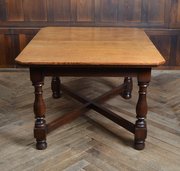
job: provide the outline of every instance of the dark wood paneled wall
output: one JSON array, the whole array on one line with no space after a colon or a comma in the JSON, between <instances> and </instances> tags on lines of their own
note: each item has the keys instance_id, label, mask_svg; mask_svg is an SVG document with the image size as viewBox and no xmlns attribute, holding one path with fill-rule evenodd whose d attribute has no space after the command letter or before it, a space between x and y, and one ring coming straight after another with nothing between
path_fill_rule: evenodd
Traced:
<instances>
[{"instance_id":1,"label":"dark wood paneled wall","mask_svg":"<svg viewBox=\"0 0 180 171\"><path fill-rule=\"evenodd\" d=\"M150 38L167 61L165 65L175 67L180 66L180 0L0 0L0 67L15 67L14 59L33 37L41 27L50 26L98 26L139 27L146 30L146 32Z\"/></svg>"}]
</instances>

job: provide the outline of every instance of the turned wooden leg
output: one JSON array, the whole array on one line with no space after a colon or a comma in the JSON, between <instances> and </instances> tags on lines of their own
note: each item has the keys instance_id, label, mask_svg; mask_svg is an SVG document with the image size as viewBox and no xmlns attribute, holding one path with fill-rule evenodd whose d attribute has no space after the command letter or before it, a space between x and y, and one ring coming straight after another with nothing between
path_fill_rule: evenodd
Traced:
<instances>
[{"instance_id":1,"label":"turned wooden leg","mask_svg":"<svg viewBox=\"0 0 180 171\"><path fill-rule=\"evenodd\" d=\"M143 75L142 73L142 77L139 77L138 80L139 92L139 96L136 108L137 120L135 124L135 139L134 141L135 149L140 150L144 149L145 145L145 140L147 136L147 130L146 121L145 121L148 109L147 100L146 101L147 88L149 84L150 78L150 72L148 72Z\"/></svg>"},{"instance_id":2,"label":"turned wooden leg","mask_svg":"<svg viewBox=\"0 0 180 171\"><path fill-rule=\"evenodd\" d=\"M42 87L44 83L44 78L41 73L32 69L30 71L31 76L31 80L35 89L35 94L34 109L35 119L34 134L34 138L35 136L37 143L36 142L36 147L39 151L40 150L46 149L47 145L46 140L46 133L47 133L46 129L45 112L45 104L43 98L43 94Z\"/></svg>"},{"instance_id":3,"label":"turned wooden leg","mask_svg":"<svg viewBox=\"0 0 180 171\"><path fill-rule=\"evenodd\" d=\"M131 98L131 94L133 87L133 82L131 77L125 77L124 79L124 83L125 85L124 90L122 96L122 97L126 99L130 99Z\"/></svg>"},{"instance_id":4,"label":"turned wooden leg","mask_svg":"<svg viewBox=\"0 0 180 171\"><path fill-rule=\"evenodd\" d=\"M61 93L60 88L61 85L59 77L52 77L51 87L52 91L53 95L52 93L53 98L56 98L54 99L59 98L61 97Z\"/></svg>"}]
</instances>

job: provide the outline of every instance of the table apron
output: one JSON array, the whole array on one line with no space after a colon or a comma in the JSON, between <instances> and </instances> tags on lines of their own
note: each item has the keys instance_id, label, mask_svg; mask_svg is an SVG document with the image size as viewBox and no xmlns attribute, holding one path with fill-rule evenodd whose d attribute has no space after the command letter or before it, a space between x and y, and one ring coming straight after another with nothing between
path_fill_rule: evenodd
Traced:
<instances>
[{"instance_id":1,"label":"table apron","mask_svg":"<svg viewBox=\"0 0 180 171\"><path fill-rule=\"evenodd\" d=\"M43 76L63 76L84 77L99 77L103 76L110 77L122 77L127 76L134 77L138 76L139 73L147 72L151 72L151 68L126 68L100 67L30 67L30 71L37 72L41 72Z\"/></svg>"}]
</instances>

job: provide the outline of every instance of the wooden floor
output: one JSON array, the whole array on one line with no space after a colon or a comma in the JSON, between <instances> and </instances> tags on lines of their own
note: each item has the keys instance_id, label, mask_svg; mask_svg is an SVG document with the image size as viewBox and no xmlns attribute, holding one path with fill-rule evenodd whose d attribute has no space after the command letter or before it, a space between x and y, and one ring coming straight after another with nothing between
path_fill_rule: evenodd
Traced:
<instances>
[{"instance_id":1,"label":"wooden floor","mask_svg":"<svg viewBox=\"0 0 180 171\"><path fill-rule=\"evenodd\" d=\"M135 170L140 171L180 171L180 71L154 71L152 81L149 88L148 99L149 104L148 123L148 136L145 150L141 151L137 151L132 148L133 144L133 135L117 125L99 115L95 112L91 111L71 123L61 127L48 135L48 148L44 151L39 151L35 149L35 143L32 130L34 123L32 108L32 103L34 98L33 89L29 80L29 74L27 71L21 72L0 72L0 171L20 171L33 170L37 171L41 170L54 171L120 171L131 171ZM122 78L62 78L62 82L71 87L80 93L89 97L93 98L110 89L118 85L122 82ZM76 101L65 95L60 99L51 99L50 80L48 77L45 82L44 91L44 96L47 107L47 122L81 105ZM136 81L134 78L134 86L133 97L129 100L124 100L119 96L106 102L105 106L122 116L134 122L135 120L135 107L137 99L137 90Z\"/></svg>"}]
</instances>

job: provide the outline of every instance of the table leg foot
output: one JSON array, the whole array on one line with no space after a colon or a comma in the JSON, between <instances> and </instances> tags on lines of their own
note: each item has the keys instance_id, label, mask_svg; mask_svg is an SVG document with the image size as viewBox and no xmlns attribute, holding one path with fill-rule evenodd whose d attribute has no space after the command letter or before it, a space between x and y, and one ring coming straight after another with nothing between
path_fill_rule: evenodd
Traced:
<instances>
[{"instance_id":1,"label":"table leg foot","mask_svg":"<svg viewBox=\"0 0 180 171\"><path fill-rule=\"evenodd\" d=\"M46 122L44 118L36 118L34 130L34 136L36 139L36 148L39 150L43 150L47 148L46 137L47 132L46 129Z\"/></svg>"},{"instance_id":2,"label":"table leg foot","mask_svg":"<svg viewBox=\"0 0 180 171\"><path fill-rule=\"evenodd\" d=\"M51 87L52 93L52 97L56 99L61 97L60 85L61 87L60 78L58 77L52 77Z\"/></svg>"},{"instance_id":3,"label":"table leg foot","mask_svg":"<svg viewBox=\"0 0 180 171\"><path fill-rule=\"evenodd\" d=\"M144 149L145 145L145 140L147 136L147 129L145 120L141 118L138 118L137 122L136 120L135 129L135 136L134 145L135 149L140 150Z\"/></svg>"},{"instance_id":4,"label":"table leg foot","mask_svg":"<svg viewBox=\"0 0 180 171\"><path fill-rule=\"evenodd\" d=\"M42 140L44 141L37 141L36 145L36 149L41 150L43 150L47 148L47 145L46 141Z\"/></svg>"},{"instance_id":5,"label":"table leg foot","mask_svg":"<svg viewBox=\"0 0 180 171\"><path fill-rule=\"evenodd\" d=\"M124 83L125 85L124 90L122 96L124 99L130 99L131 97L131 95L133 87L133 82L131 77L125 77L124 79Z\"/></svg>"},{"instance_id":6,"label":"table leg foot","mask_svg":"<svg viewBox=\"0 0 180 171\"><path fill-rule=\"evenodd\" d=\"M137 150L143 150L145 147L145 142L143 141L136 141L134 145L134 148Z\"/></svg>"}]
</instances>

